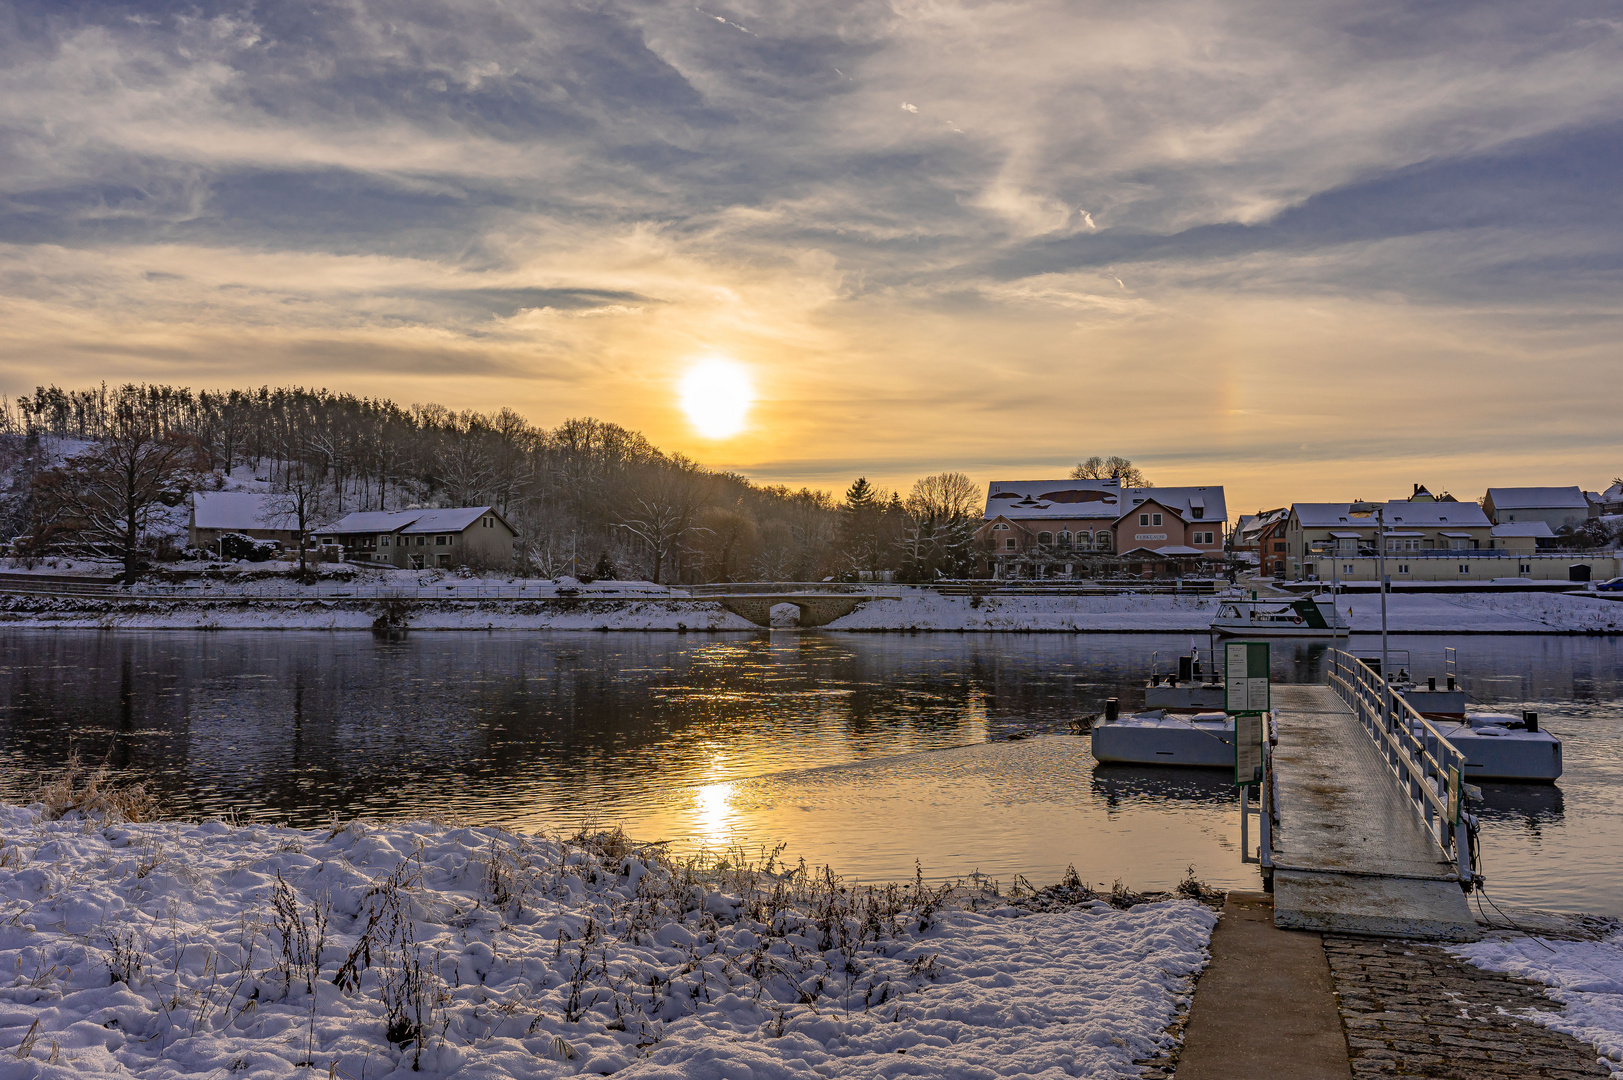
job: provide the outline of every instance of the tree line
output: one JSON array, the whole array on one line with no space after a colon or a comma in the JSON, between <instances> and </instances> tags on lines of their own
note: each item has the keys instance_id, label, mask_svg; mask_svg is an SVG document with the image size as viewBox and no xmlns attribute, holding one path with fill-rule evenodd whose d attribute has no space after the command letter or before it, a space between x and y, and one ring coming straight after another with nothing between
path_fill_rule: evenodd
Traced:
<instances>
[{"instance_id":1,"label":"tree line","mask_svg":"<svg viewBox=\"0 0 1623 1080\"><path fill-rule=\"evenodd\" d=\"M921 477L906 493L881 491L860 477L839 500L820 490L754 483L740 475L708 469L680 453L664 453L638 432L592 418L572 418L549 430L508 409L487 413L293 387L211 391L150 384L79 388L41 387L13 402L0 398L0 528L16 554L77 550L117 555L131 579L153 563L181 556L154 533L154 522L197 490L218 490L232 474L264 482L273 508L305 536L349 512L428 506L493 506L519 531L514 570L542 576L633 576L666 583L846 579L889 571L905 582L964 576L974 566L973 535L980 522L981 489L961 472Z\"/></svg>"}]
</instances>

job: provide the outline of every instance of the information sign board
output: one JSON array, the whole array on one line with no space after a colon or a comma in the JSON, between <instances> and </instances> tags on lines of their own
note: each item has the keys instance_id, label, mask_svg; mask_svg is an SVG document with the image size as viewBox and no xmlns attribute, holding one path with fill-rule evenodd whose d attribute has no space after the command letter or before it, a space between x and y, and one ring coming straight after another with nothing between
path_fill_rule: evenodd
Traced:
<instances>
[{"instance_id":1,"label":"information sign board","mask_svg":"<svg viewBox=\"0 0 1623 1080\"><path fill-rule=\"evenodd\" d=\"M1235 783L1240 786L1261 783L1263 770L1263 718L1259 713L1236 714L1234 740L1236 768Z\"/></svg>"},{"instance_id":2,"label":"information sign board","mask_svg":"<svg viewBox=\"0 0 1623 1080\"><path fill-rule=\"evenodd\" d=\"M1232 641L1225 643L1225 710L1231 714L1268 711L1271 707L1270 688L1270 658L1268 642L1254 642Z\"/></svg>"},{"instance_id":3,"label":"information sign board","mask_svg":"<svg viewBox=\"0 0 1623 1080\"><path fill-rule=\"evenodd\" d=\"M1460 821L1460 812L1462 800L1461 781L1461 775L1457 767L1450 765L1447 770L1447 819L1450 825L1458 825Z\"/></svg>"}]
</instances>

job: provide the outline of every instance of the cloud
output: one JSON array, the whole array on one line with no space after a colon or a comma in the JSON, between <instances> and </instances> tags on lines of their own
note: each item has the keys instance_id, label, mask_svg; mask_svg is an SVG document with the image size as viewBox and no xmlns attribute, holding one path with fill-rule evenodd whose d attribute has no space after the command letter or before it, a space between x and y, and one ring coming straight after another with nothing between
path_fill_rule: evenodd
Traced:
<instances>
[{"instance_id":1,"label":"cloud","mask_svg":"<svg viewBox=\"0 0 1623 1080\"><path fill-rule=\"evenodd\" d=\"M491 0L185 5L20 2L0 42L0 277L2 392L26 391L35 377L98 379L109 368L223 382L301 372L300 349L348 349L350 359L316 368L371 394L458 362L476 376L438 389L461 407L523 401L541 423L586 410L640 426L679 449L686 429L666 401L669 372L698 350L730 351L762 369L784 399L825 403L816 413L785 407L730 463L801 461L814 445L830 460L997 462L981 444L1018 430L1039 463L1075 437L1072 402L1161 389L1172 367L1216 388L1189 397L1173 431L1110 436L1173 460L1221 462L1252 438L1303 439L1271 430L1224 434L1224 395L1257 384L1298 408L1314 399L1327 319L1349 338L1331 350L1346 364L1398 348L1410 379L1437 393L1483 369L1517 389L1521 422L1584 446L1591 412L1559 387L1593 378L1614 332L1623 232L1619 214L1623 39L1604 6L1278 3L1165 0L1127 7L1056 0L808 2L505 5ZM1332 414L1312 444L1357 449L1359 422ZM1431 443L1471 441L1475 419L1450 414ZM1344 389L1350 413L1381 396L1370 386ZM1540 356L1550 377L1523 385L1516 372ZM1447 343L1417 330L1448 325Z\"/></svg>"}]
</instances>

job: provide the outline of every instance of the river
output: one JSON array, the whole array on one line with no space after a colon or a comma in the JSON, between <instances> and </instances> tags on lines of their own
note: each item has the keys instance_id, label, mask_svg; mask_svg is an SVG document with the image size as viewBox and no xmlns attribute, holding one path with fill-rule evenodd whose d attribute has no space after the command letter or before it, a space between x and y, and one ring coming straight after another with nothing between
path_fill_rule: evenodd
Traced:
<instances>
[{"instance_id":1,"label":"river","mask_svg":"<svg viewBox=\"0 0 1623 1080\"><path fill-rule=\"evenodd\" d=\"M1086 738L1069 734L1069 722L1115 697L1134 708L1151 665L1167 668L1192 640L1173 635L479 632L419 633L394 641L346 633L7 630L0 640L0 795L15 801L74 752L144 779L174 813L321 825L337 817L433 817L538 830L620 825L638 839L669 841L679 855L705 850L755 858L772 848L862 881L914 875L1055 881L1070 864L1092 883L1165 888L1189 870L1216 886L1256 887L1256 870L1239 862L1237 796L1221 773L1093 767ZM1404 637L1415 674L1442 674L1444 646L1459 646L1459 672L1475 704L1506 710L1533 708L1565 741L1566 774L1557 786L1491 785L1485 789L1483 853L1491 896L1501 902L1623 915L1623 644L1617 637ZM1276 644L1276 681L1319 681L1323 645Z\"/></svg>"}]
</instances>

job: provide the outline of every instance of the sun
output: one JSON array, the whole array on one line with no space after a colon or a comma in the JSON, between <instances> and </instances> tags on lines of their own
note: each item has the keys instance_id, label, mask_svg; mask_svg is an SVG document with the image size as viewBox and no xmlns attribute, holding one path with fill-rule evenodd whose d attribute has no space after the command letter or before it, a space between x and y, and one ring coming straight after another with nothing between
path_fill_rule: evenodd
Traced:
<instances>
[{"instance_id":1,"label":"sun","mask_svg":"<svg viewBox=\"0 0 1623 1080\"><path fill-rule=\"evenodd\" d=\"M709 357L696 362L681 379L679 385L679 403L692 425L701 436L711 439L726 439L744 430L750 408L754 401L754 393L748 373L744 366L734 361L717 357Z\"/></svg>"}]
</instances>

